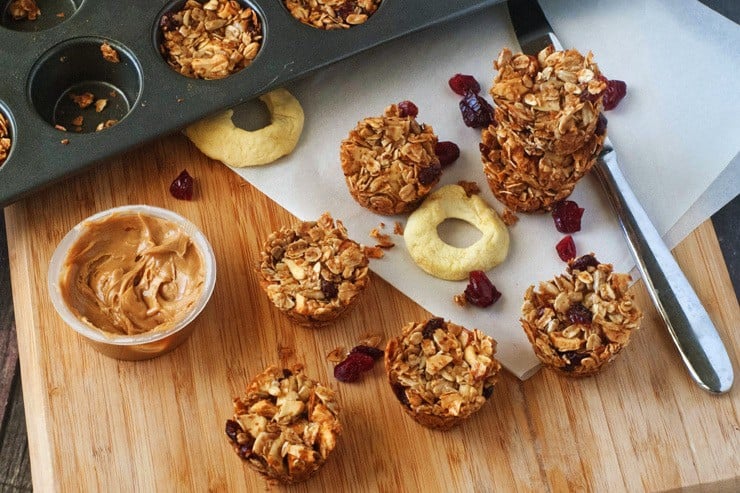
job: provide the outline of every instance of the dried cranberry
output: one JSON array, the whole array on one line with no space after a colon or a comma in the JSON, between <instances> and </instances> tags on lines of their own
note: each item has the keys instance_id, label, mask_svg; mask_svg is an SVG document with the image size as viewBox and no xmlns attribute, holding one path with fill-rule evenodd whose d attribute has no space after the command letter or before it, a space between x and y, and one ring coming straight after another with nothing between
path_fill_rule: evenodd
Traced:
<instances>
[{"instance_id":1,"label":"dried cranberry","mask_svg":"<svg viewBox=\"0 0 740 493\"><path fill-rule=\"evenodd\" d=\"M472 76L458 73L448 80L450 88L456 93L464 97L468 91L477 94L480 90L480 86L476 79Z\"/></svg>"},{"instance_id":2,"label":"dried cranberry","mask_svg":"<svg viewBox=\"0 0 740 493\"><path fill-rule=\"evenodd\" d=\"M357 352L362 353L369 356L375 360L382 358L384 354L383 350L371 346L363 345L359 345L354 347L350 350L350 355Z\"/></svg>"},{"instance_id":3,"label":"dried cranberry","mask_svg":"<svg viewBox=\"0 0 740 493\"><path fill-rule=\"evenodd\" d=\"M238 454L242 459L247 460L252 451L252 447L253 443L246 443L239 446Z\"/></svg>"},{"instance_id":4,"label":"dried cranberry","mask_svg":"<svg viewBox=\"0 0 740 493\"><path fill-rule=\"evenodd\" d=\"M326 299L330 300L336 298L338 294L338 289L336 283L328 281L321 277L320 288Z\"/></svg>"},{"instance_id":5,"label":"dried cranberry","mask_svg":"<svg viewBox=\"0 0 740 493\"><path fill-rule=\"evenodd\" d=\"M374 363L374 359L366 354L360 352L356 352L350 354L341 362L334 367L334 375L337 380L344 382L353 382L358 380L363 372L367 371L373 367Z\"/></svg>"},{"instance_id":6,"label":"dried cranberry","mask_svg":"<svg viewBox=\"0 0 740 493\"><path fill-rule=\"evenodd\" d=\"M600 113L597 122L595 129L595 134L599 136L605 134L607 129L607 125L608 121L604 115Z\"/></svg>"},{"instance_id":7,"label":"dried cranberry","mask_svg":"<svg viewBox=\"0 0 740 493\"><path fill-rule=\"evenodd\" d=\"M575 351L568 351L563 353L562 352L562 357L568 360L568 364L562 369L568 372L573 371L581 362L588 355L585 353L579 353Z\"/></svg>"},{"instance_id":8,"label":"dried cranberry","mask_svg":"<svg viewBox=\"0 0 740 493\"><path fill-rule=\"evenodd\" d=\"M479 270L469 272L469 283L464 292L465 298L469 303L482 307L486 307L497 301L502 295L491 282L485 273Z\"/></svg>"},{"instance_id":9,"label":"dried cranberry","mask_svg":"<svg viewBox=\"0 0 740 493\"><path fill-rule=\"evenodd\" d=\"M292 376L293 374L293 372L289 369L284 368L283 370L282 368L283 378L288 378Z\"/></svg>"},{"instance_id":10,"label":"dried cranberry","mask_svg":"<svg viewBox=\"0 0 740 493\"><path fill-rule=\"evenodd\" d=\"M179 22L175 21L174 13L169 12L164 14L160 19L159 23L160 27L163 32L168 32L177 30L179 26Z\"/></svg>"},{"instance_id":11,"label":"dried cranberry","mask_svg":"<svg viewBox=\"0 0 740 493\"><path fill-rule=\"evenodd\" d=\"M483 387L483 391L482 394L485 399L489 399L492 395L494 390L494 387L493 386L489 386L487 387Z\"/></svg>"},{"instance_id":12,"label":"dried cranberry","mask_svg":"<svg viewBox=\"0 0 740 493\"><path fill-rule=\"evenodd\" d=\"M435 317L428 320L424 326L422 330L422 335L424 339L433 339L434 332L439 328L444 328L444 319L439 317Z\"/></svg>"},{"instance_id":13,"label":"dried cranberry","mask_svg":"<svg viewBox=\"0 0 740 493\"><path fill-rule=\"evenodd\" d=\"M237 434L242 431L243 431L239 423L234 420L230 419L226 421L225 430L226 435L235 443L237 442Z\"/></svg>"},{"instance_id":14,"label":"dried cranberry","mask_svg":"<svg viewBox=\"0 0 740 493\"><path fill-rule=\"evenodd\" d=\"M566 261L575 258L576 254L576 250L574 241L571 235L567 235L558 242L556 246L556 249L561 260Z\"/></svg>"},{"instance_id":15,"label":"dried cranberry","mask_svg":"<svg viewBox=\"0 0 740 493\"><path fill-rule=\"evenodd\" d=\"M458 146L453 142L449 141L441 141L436 144L435 148L435 152L440 162L441 167L445 167L451 164L460 157L460 150Z\"/></svg>"},{"instance_id":16,"label":"dried cranberry","mask_svg":"<svg viewBox=\"0 0 740 493\"><path fill-rule=\"evenodd\" d=\"M420 184L424 186L432 185L438 180L441 175L442 169L441 164L435 163L430 166L419 169L417 177Z\"/></svg>"},{"instance_id":17,"label":"dried cranberry","mask_svg":"<svg viewBox=\"0 0 740 493\"><path fill-rule=\"evenodd\" d=\"M397 399L405 406L409 406L409 402L405 390L406 390L404 386L397 382L392 383L392 389Z\"/></svg>"},{"instance_id":18,"label":"dried cranberry","mask_svg":"<svg viewBox=\"0 0 740 493\"><path fill-rule=\"evenodd\" d=\"M472 128L484 128L493 122L493 108L487 101L478 95L472 92L467 92L464 97L460 102L459 105L465 125Z\"/></svg>"},{"instance_id":19,"label":"dried cranberry","mask_svg":"<svg viewBox=\"0 0 740 493\"><path fill-rule=\"evenodd\" d=\"M578 323L581 324L590 324L592 321L592 314L590 310L580 303L575 303L569 307L566 313L571 323L574 324Z\"/></svg>"},{"instance_id":20,"label":"dried cranberry","mask_svg":"<svg viewBox=\"0 0 740 493\"><path fill-rule=\"evenodd\" d=\"M188 174L187 170L183 170L174 181L170 184L170 193L176 198L182 200L192 200L193 195L194 181L192 177Z\"/></svg>"},{"instance_id":21,"label":"dried cranberry","mask_svg":"<svg viewBox=\"0 0 740 493\"><path fill-rule=\"evenodd\" d=\"M412 101L404 100L406 101L399 102L397 106L399 110L399 116L404 117L410 117L415 118L418 114L418 108Z\"/></svg>"},{"instance_id":22,"label":"dried cranberry","mask_svg":"<svg viewBox=\"0 0 740 493\"><path fill-rule=\"evenodd\" d=\"M603 99L604 110L606 111L614 109L626 95L627 86L625 82L620 80L606 80L607 86Z\"/></svg>"},{"instance_id":23,"label":"dried cranberry","mask_svg":"<svg viewBox=\"0 0 740 493\"><path fill-rule=\"evenodd\" d=\"M580 231L581 227L581 218L585 209L579 207L576 202L568 200L564 200L556 203L553 208L552 214L557 230L563 233L574 233Z\"/></svg>"},{"instance_id":24,"label":"dried cranberry","mask_svg":"<svg viewBox=\"0 0 740 493\"><path fill-rule=\"evenodd\" d=\"M571 271L576 270L582 271L586 271L589 266L593 266L594 267L598 266L599 262L592 254L588 254L580 257L568 263L569 264Z\"/></svg>"}]
</instances>

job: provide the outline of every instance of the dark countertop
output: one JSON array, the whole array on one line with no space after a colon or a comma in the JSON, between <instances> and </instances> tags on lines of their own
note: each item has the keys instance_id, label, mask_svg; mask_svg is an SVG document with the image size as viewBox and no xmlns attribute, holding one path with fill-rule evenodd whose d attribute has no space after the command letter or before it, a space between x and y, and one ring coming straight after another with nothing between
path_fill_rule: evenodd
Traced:
<instances>
[{"instance_id":1,"label":"dark countertop","mask_svg":"<svg viewBox=\"0 0 740 493\"><path fill-rule=\"evenodd\" d=\"M4 216L0 216L0 491L32 491L32 485L21 383L10 280L9 263ZM740 230L737 219L740 215L740 196L737 197L714 215L712 220L736 294L740 285L740 261L739 257L740 237ZM737 21L740 17L740 3L735 0L701 0L706 4L728 17Z\"/></svg>"}]
</instances>

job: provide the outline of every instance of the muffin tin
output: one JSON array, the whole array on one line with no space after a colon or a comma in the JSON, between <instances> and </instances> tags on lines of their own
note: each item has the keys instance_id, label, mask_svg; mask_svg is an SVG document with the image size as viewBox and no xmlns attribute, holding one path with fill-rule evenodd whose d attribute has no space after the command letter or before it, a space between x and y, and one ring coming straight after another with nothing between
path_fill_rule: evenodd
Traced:
<instances>
[{"instance_id":1,"label":"muffin tin","mask_svg":"<svg viewBox=\"0 0 740 493\"><path fill-rule=\"evenodd\" d=\"M159 50L160 39L159 22L163 14L180 9L184 1L160 3L149 0L131 0L124 6L119 3L87 0L36 0L42 14L36 21L13 21L8 14L9 0L0 0L0 64L4 69L0 89L0 110L9 122L12 145L8 157L0 168L0 206L4 206L45 186L137 145L174 131L213 112L248 101L259 95L329 64L398 37L469 14L502 0L457 0L453 2L431 2L424 0L384 0L376 12L363 24L347 29L325 31L303 24L291 16L280 0L252 0L239 2L254 9L261 19L264 39L260 51L251 65L227 78L216 80L192 79L177 73L166 63ZM84 126L78 131L60 131L54 126L67 120L76 108L66 95L86 91L108 99L109 104L101 114L87 112ZM100 46L105 41L119 53L120 63L106 62L100 54ZM95 126L109 119L118 120L117 124L96 133Z\"/></svg>"}]
</instances>

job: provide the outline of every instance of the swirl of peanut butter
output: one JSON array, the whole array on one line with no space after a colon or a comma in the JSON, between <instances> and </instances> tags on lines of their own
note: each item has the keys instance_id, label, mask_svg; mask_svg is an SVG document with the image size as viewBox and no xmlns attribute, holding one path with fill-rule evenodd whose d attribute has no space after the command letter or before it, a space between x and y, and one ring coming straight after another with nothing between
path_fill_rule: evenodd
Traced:
<instances>
[{"instance_id":1,"label":"swirl of peanut butter","mask_svg":"<svg viewBox=\"0 0 740 493\"><path fill-rule=\"evenodd\" d=\"M67 305L77 317L90 326L106 333L118 335L132 335L153 331L165 331L176 325L194 307L204 288L205 272L203 257L189 236L176 224L168 220L140 214L114 214L101 220L89 223L67 254L60 280L61 293Z\"/></svg>"}]
</instances>

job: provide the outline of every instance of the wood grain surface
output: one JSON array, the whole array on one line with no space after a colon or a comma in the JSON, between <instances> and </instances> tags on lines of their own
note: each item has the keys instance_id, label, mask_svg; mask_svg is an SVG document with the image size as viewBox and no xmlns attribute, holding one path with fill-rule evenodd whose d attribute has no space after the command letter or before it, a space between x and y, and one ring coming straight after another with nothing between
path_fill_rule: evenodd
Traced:
<instances>
[{"instance_id":1,"label":"wood grain surface","mask_svg":"<svg viewBox=\"0 0 740 493\"><path fill-rule=\"evenodd\" d=\"M232 414L232 397L242 392L249 378L270 364L305 363L307 373L338 389L345 432L336 451L316 478L288 489L299 491L643 491L702 485L729 491L740 489L740 389L718 397L701 391L689 377L641 284L636 285L637 298L645 312L644 326L613 366L595 378L571 380L543 371L524 383L504 373L490 402L462 427L443 434L422 428L406 417L386 382L380 364L358 384L336 383L325 354L337 346L351 347L367 332L393 336L405 322L431 315L376 276L357 310L331 327L315 331L295 326L276 311L259 288L254 270L259 245L269 232L296 219L224 166L204 157L181 135L173 135L138 148L99 167L5 209L19 350L34 489L38 491L257 491L268 488L264 480L241 463L223 434L224 422ZM46 291L46 269L54 247L74 224L97 211L129 203L145 203L174 210L197 224L212 242L218 265L217 286L190 339L171 353L149 361L127 362L105 358L83 342L55 313ZM740 310L710 224L705 224L678 247L675 254L718 327L738 371ZM193 202L175 200L168 192L169 183L185 168L197 179Z\"/></svg>"}]
</instances>

